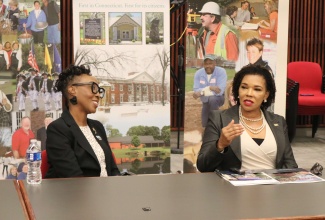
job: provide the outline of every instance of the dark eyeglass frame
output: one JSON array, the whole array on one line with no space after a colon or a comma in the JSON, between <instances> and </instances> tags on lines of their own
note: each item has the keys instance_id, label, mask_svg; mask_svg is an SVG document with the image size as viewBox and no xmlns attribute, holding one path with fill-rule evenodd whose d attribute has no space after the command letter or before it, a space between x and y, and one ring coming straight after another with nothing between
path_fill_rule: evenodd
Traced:
<instances>
[{"instance_id":1,"label":"dark eyeglass frame","mask_svg":"<svg viewBox=\"0 0 325 220\"><path fill-rule=\"evenodd\" d=\"M93 82L85 82L83 83L73 83L72 86L80 86L91 85L91 90L93 94L95 94L99 93L101 99L102 98L103 98L105 94L105 89L101 87L99 87L99 85L97 83ZM99 88L98 89L98 90L95 89Z\"/></svg>"}]
</instances>

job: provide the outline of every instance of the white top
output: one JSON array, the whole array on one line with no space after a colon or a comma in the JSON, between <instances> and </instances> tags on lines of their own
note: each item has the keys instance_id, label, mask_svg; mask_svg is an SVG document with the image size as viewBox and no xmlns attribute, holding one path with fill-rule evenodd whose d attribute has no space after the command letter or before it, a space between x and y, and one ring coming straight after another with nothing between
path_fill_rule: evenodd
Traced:
<instances>
[{"instance_id":1,"label":"white top","mask_svg":"<svg viewBox=\"0 0 325 220\"><path fill-rule=\"evenodd\" d=\"M22 52L19 48L19 50L13 50L11 55L15 55L17 60L18 60L18 68L21 68L22 66Z\"/></svg>"},{"instance_id":2,"label":"white top","mask_svg":"<svg viewBox=\"0 0 325 220\"><path fill-rule=\"evenodd\" d=\"M42 88L44 92L50 92L48 91L47 90L47 79L44 79L43 82Z\"/></svg>"},{"instance_id":3,"label":"white top","mask_svg":"<svg viewBox=\"0 0 325 220\"><path fill-rule=\"evenodd\" d=\"M237 29L239 25L240 26L241 26L245 23L243 22L239 22L234 19L232 19L229 15L225 15L227 16L222 17L222 20L225 25L232 29Z\"/></svg>"},{"instance_id":4,"label":"white top","mask_svg":"<svg viewBox=\"0 0 325 220\"><path fill-rule=\"evenodd\" d=\"M31 76L30 79L29 84L29 88L37 89L35 87L35 81L34 80L35 76Z\"/></svg>"},{"instance_id":5,"label":"white top","mask_svg":"<svg viewBox=\"0 0 325 220\"><path fill-rule=\"evenodd\" d=\"M36 19L38 18L41 12L41 9L37 10L35 9L34 11Z\"/></svg>"},{"instance_id":6,"label":"white top","mask_svg":"<svg viewBox=\"0 0 325 220\"><path fill-rule=\"evenodd\" d=\"M20 81L18 81L16 91L17 95L18 94L22 93L22 85L24 81L22 80Z\"/></svg>"},{"instance_id":7,"label":"white top","mask_svg":"<svg viewBox=\"0 0 325 220\"><path fill-rule=\"evenodd\" d=\"M238 8L237 12L237 16L235 18L236 21L241 22L249 22L250 20L250 12L247 10L243 10L242 8Z\"/></svg>"},{"instance_id":8,"label":"white top","mask_svg":"<svg viewBox=\"0 0 325 220\"><path fill-rule=\"evenodd\" d=\"M212 74L207 74L208 81L210 81Z\"/></svg>"},{"instance_id":9,"label":"white top","mask_svg":"<svg viewBox=\"0 0 325 220\"><path fill-rule=\"evenodd\" d=\"M101 170L100 175L100 177L108 177L106 167L105 155L103 150L95 138L89 127L90 126L79 126L81 130L85 136L92 148L99 162Z\"/></svg>"},{"instance_id":10,"label":"white top","mask_svg":"<svg viewBox=\"0 0 325 220\"><path fill-rule=\"evenodd\" d=\"M277 145L273 134L267 122L266 124L266 133L265 138L261 145L258 145L250 136L245 130L241 136L241 149L242 161L242 165L241 169L247 170L266 169L275 169L275 165L277 150ZM265 120L264 115L263 116L263 120Z\"/></svg>"}]
</instances>

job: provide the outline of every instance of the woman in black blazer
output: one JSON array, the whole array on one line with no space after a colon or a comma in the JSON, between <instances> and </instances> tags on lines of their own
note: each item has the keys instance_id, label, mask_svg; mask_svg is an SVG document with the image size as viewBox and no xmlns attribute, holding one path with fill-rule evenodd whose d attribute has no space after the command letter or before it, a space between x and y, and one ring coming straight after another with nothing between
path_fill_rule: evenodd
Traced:
<instances>
[{"instance_id":1,"label":"woman in black blazer","mask_svg":"<svg viewBox=\"0 0 325 220\"><path fill-rule=\"evenodd\" d=\"M237 105L223 111L217 110L210 112L209 119L204 134L202 144L197 161L197 167L200 172L214 172L216 169L225 171L234 168L248 170L267 169L298 168L288 137L287 126L285 120L282 116L271 113L266 110L274 100L276 91L274 79L266 68L259 66L246 66L239 71L235 76L233 82L233 94Z\"/></svg>"},{"instance_id":2,"label":"woman in black blazer","mask_svg":"<svg viewBox=\"0 0 325 220\"><path fill-rule=\"evenodd\" d=\"M61 117L50 124L47 129L47 139L46 143L49 167L46 178L51 178L74 177L83 176L88 177L121 175L113 158L112 154L103 125L99 121L88 119L87 114L95 113L99 103L100 98L104 97L105 91L103 88L99 87L97 79L90 74L90 70L82 66L71 66L60 74L54 89L61 92L67 101L66 105L68 109L63 112Z\"/></svg>"}]
</instances>

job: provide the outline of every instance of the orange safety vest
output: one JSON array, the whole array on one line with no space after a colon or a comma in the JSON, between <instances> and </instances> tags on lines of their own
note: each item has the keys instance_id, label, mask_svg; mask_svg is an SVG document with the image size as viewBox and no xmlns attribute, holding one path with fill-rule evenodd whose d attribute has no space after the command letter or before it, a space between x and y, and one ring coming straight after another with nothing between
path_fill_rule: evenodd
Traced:
<instances>
[{"instance_id":1,"label":"orange safety vest","mask_svg":"<svg viewBox=\"0 0 325 220\"><path fill-rule=\"evenodd\" d=\"M198 58L203 59L205 54L215 54L216 56L220 56L227 60L227 53L226 49L225 40L226 37L229 32L233 32L235 35L235 32L233 31L225 25L224 25L220 23L221 27L217 26L213 33L215 34L211 35L210 36L208 44L204 48L207 32L208 31L204 31L203 35L198 42L197 52L198 56Z\"/></svg>"}]
</instances>

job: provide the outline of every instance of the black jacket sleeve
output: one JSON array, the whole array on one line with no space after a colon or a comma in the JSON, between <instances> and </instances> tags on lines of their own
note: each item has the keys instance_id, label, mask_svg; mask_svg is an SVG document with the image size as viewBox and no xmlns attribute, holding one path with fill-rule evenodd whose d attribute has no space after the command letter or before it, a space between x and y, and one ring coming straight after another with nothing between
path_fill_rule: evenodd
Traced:
<instances>
[{"instance_id":1,"label":"black jacket sleeve","mask_svg":"<svg viewBox=\"0 0 325 220\"><path fill-rule=\"evenodd\" d=\"M83 176L83 172L77 160L73 147L76 141L68 126L64 123L62 119L59 119L49 124L47 128L47 138L46 143L47 149L48 161L50 165L49 169L46 175L47 178L66 177L70 177Z\"/></svg>"}]
</instances>

